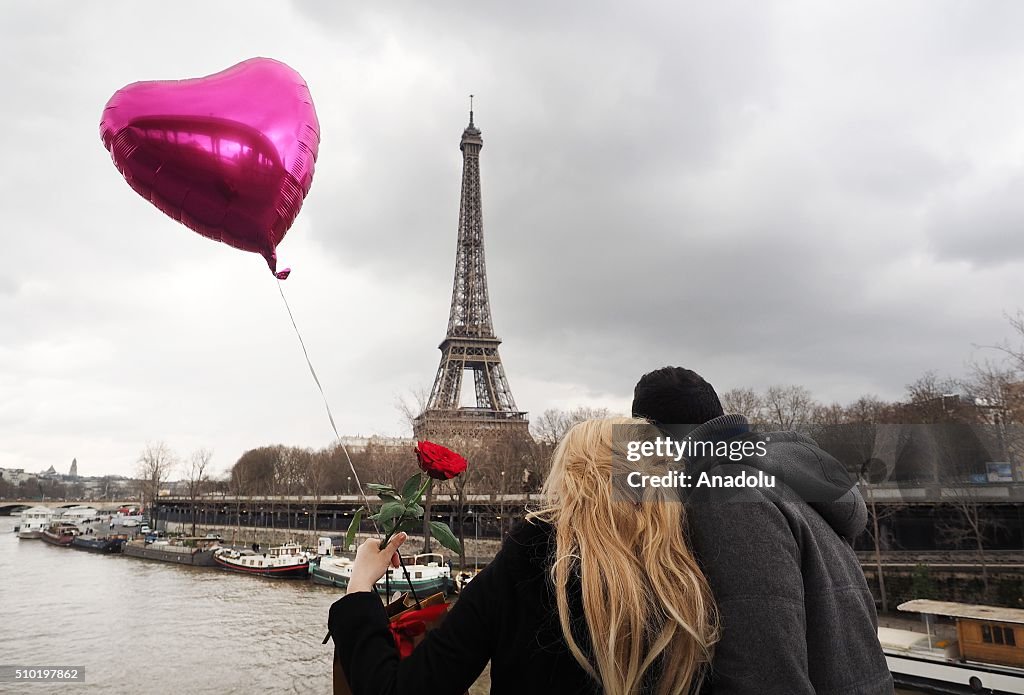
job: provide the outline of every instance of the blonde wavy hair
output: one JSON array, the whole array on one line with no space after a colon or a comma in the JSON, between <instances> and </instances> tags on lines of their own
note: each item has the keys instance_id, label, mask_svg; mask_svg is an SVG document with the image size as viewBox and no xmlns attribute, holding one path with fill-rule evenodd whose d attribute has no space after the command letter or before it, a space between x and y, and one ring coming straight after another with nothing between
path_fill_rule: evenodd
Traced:
<instances>
[{"instance_id":1,"label":"blonde wavy hair","mask_svg":"<svg viewBox=\"0 0 1024 695\"><path fill-rule=\"evenodd\" d=\"M551 571L561 629L573 656L586 671L600 682L606 695L634 695L650 685L648 674L656 668L658 695L683 694L699 688L718 637L718 620L710 589L689 548L684 531L684 509L673 489L643 487L639 495L622 485L613 489L613 476L650 467L653 474L659 462L627 463L625 442L651 439L655 431L648 421L629 418L606 418L585 421L574 426L557 446L544 487L544 507L526 516L550 522L555 528L555 554ZM584 616L591 641L589 657L572 636L569 606L567 586L574 574L580 580Z\"/></svg>"}]
</instances>

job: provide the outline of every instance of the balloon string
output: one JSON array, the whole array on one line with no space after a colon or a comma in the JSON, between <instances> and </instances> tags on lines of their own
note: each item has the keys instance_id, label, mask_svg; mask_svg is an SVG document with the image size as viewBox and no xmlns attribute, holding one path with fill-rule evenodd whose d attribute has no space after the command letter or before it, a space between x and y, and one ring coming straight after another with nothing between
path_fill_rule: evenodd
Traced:
<instances>
[{"instance_id":1,"label":"balloon string","mask_svg":"<svg viewBox=\"0 0 1024 695\"><path fill-rule=\"evenodd\" d=\"M280 278L277 282L279 291L298 339L310 372L322 398L329 420L337 441L343 451L349 468L356 482L358 490L368 513L371 508L361 482L352 461L347 448L338 431L327 399L323 388L311 361L305 344L284 293ZM375 519L371 515L370 519L373 524L376 534L381 535Z\"/></svg>"}]
</instances>

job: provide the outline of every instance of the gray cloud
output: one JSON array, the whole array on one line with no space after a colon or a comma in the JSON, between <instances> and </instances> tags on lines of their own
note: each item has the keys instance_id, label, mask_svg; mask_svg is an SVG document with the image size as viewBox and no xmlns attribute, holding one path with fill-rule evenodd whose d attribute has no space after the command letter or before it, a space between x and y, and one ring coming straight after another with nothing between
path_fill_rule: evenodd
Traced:
<instances>
[{"instance_id":1,"label":"gray cloud","mask_svg":"<svg viewBox=\"0 0 1024 695\"><path fill-rule=\"evenodd\" d=\"M936 255L947 260L964 260L984 266L1019 262L1024 256L1024 173L1018 170L1011 173L1009 179L1000 180L995 189L970 192L936 204L930 217L929 234L931 245Z\"/></svg>"},{"instance_id":2,"label":"gray cloud","mask_svg":"<svg viewBox=\"0 0 1024 695\"><path fill-rule=\"evenodd\" d=\"M260 259L200 238L158 213L120 181L98 139L97 122L108 95L129 81L205 75L257 54L281 58L305 75L316 101L323 135L313 190L278 253L295 272L284 286L344 432L400 432L394 398L433 379L450 300L461 162L458 143L472 91L484 140L482 167L488 269L497 331L517 404L533 412L588 403L625 411L635 378L653 367L680 362L704 372L719 388L787 382L806 385L822 400L850 400L865 392L893 398L926 368L958 373L975 343L999 343L1019 286L1022 91L1016 88L1024 56L1013 29L1023 18L1020 3L919 3L643 3L600 8L592 3L398 3L384 7L321 3L176 4L174 13L130 3L32 3L10 8L0 47L5 73L0 132L4 267L0 274L0 467L62 468L76 455L84 473L128 472L145 441L163 439L180 452L211 445L223 469L247 448L271 441L322 447L332 435L276 290Z\"/></svg>"}]
</instances>

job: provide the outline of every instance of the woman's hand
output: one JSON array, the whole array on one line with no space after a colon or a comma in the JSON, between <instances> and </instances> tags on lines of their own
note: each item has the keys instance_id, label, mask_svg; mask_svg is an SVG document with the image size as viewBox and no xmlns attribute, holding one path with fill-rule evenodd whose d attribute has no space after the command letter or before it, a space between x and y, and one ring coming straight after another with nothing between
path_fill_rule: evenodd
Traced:
<instances>
[{"instance_id":1,"label":"woman's hand","mask_svg":"<svg viewBox=\"0 0 1024 695\"><path fill-rule=\"evenodd\" d=\"M361 544L357 550L351 577L347 589L346 594L365 591L373 591L374 585L385 573L391 567L398 567L400 563L397 551L407 538L406 532L400 532L393 537L384 549L380 549L380 540L370 539Z\"/></svg>"}]
</instances>

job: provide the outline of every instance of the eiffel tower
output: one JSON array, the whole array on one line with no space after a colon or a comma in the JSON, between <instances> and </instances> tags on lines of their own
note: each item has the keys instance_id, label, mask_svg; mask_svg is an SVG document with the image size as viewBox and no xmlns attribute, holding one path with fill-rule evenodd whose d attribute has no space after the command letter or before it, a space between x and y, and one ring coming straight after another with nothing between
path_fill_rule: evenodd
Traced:
<instances>
[{"instance_id":1,"label":"eiffel tower","mask_svg":"<svg viewBox=\"0 0 1024 695\"><path fill-rule=\"evenodd\" d=\"M431 438L443 441L455 438L472 439L487 435L520 437L529 435L527 413L517 409L497 350L501 342L494 334L487 286L484 254L479 155L482 145L481 131L475 126L471 102L468 125L462 135L460 146L463 156L463 172L454 283L450 313L446 336L439 346L442 356L431 393L424 412L413 423L417 439ZM464 374L472 371L476 406L460 407Z\"/></svg>"}]
</instances>

